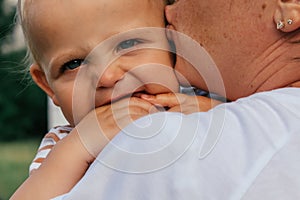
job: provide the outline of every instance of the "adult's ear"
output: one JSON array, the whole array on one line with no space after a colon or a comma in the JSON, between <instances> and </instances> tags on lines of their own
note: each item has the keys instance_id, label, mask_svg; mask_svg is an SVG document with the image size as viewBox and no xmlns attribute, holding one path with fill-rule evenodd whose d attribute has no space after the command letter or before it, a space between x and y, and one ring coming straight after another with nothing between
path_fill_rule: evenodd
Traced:
<instances>
[{"instance_id":1,"label":"adult's ear","mask_svg":"<svg viewBox=\"0 0 300 200\"><path fill-rule=\"evenodd\" d=\"M45 73L42 69L38 64L35 63L31 65L30 69L30 73L33 80L52 100L55 105L59 106L59 104L57 100L56 96L54 92L51 88L49 84Z\"/></svg>"},{"instance_id":2,"label":"adult's ear","mask_svg":"<svg viewBox=\"0 0 300 200\"><path fill-rule=\"evenodd\" d=\"M277 8L274 14L274 21L276 24L277 29L282 31L285 32L291 32L296 30L300 28L300 0L278 0L277 3Z\"/></svg>"}]
</instances>

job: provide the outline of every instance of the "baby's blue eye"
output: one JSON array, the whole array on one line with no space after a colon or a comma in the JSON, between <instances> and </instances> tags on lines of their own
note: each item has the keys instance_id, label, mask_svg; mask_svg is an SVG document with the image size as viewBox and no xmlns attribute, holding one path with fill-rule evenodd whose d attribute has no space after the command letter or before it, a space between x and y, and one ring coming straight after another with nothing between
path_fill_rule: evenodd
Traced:
<instances>
[{"instance_id":1,"label":"baby's blue eye","mask_svg":"<svg viewBox=\"0 0 300 200\"><path fill-rule=\"evenodd\" d=\"M82 65L84 61L83 59L76 59L72 60L68 62L63 65L63 71L68 70L74 70Z\"/></svg>"},{"instance_id":2,"label":"baby's blue eye","mask_svg":"<svg viewBox=\"0 0 300 200\"><path fill-rule=\"evenodd\" d=\"M128 49L135 46L136 45L140 43L140 41L136 39L130 39L125 41L124 41L118 44L117 49L117 51L119 51L123 50Z\"/></svg>"}]
</instances>

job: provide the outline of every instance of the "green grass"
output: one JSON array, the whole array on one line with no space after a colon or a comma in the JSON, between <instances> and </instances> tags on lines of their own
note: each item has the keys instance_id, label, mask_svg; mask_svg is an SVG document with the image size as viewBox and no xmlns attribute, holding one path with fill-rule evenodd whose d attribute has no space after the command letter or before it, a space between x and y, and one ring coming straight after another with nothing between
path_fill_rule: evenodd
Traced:
<instances>
[{"instance_id":1,"label":"green grass","mask_svg":"<svg viewBox=\"0 0 300 200\"><path fill-rule=\"evenodd\" d=\"M29 140L31 141L5 142L0 142L0 200L5 200L9 198L18 187L28 176L28 172L29 166L35 154L39 144L39 141L35 140Z\"/></svg>"}]
</instances>

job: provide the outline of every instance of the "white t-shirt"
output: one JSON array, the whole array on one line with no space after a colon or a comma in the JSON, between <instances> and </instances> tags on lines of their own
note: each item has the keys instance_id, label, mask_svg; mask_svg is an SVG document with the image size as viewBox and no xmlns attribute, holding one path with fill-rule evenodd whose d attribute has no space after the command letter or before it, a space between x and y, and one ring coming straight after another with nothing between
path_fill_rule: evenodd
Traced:
<instances>
[{"instance_id":1,"label":"white t-shirt","mask_svg":"<svg viewBox=\"0 0 300 200\"><path fill-rule=\"evenodd\" d=\"M150 199L177 200L183 200L203 199L208 200L247 199L300 199L300 155L300 89L294 88L287 88L267 92L259 93L232 103L220 105L208 112L188 115L164 112L144 117L130 125L114 138L110 144L104 148L80 182L73 188L71 192L56 199L99 199L146 200Z\"/></svg>"}]
</instances>

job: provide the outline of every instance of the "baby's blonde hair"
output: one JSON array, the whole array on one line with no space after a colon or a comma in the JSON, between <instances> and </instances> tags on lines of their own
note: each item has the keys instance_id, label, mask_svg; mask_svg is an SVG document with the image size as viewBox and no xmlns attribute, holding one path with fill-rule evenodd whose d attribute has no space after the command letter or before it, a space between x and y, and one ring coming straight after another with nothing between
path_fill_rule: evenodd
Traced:
<instances>
[{"instance_id":1,"label":"baby's blonde hair","mask_svg":"<svg viewBox=\"0 0 300 200\"><path fill-rule=\"evenodd\" d=\"M25 0L18 0L17 4L16 15L16 23L21 26L22 31L25 42L26 54L22 61L26 67L24 70L26 76L29 75L29 72L31 64L35 61L32 51L31 45L27 36L26 25L25 27L24 21L24 17L26 16L24 12L25 12L24 6L25 2Z\"/></svg>"},{"instance_id":2,"label":"baby's blonde hair","mask_svg":"<svg viewBox=\"0 0 300 200\"><path fill-rule=\"evenodd\" d=\"M25 3L27 3L27 4L33 1L34 0L18 0L17 7L17 11L16 15L17 23L19 23L21 25L24 38L25 38L25 42L27 50L26 57L25 55L24 61L27 65L29 67L25 70L28 71L30 66L33 62L38 62L38 55L35 51L32 43L31 43L28 31L29 23L31 22L26 18L28 18L26 10L26 6ZM172 4L176 1L174 0L162 0L163 4L166 5ZM148 0L152 2L154 1L152 0Z\"/></svg>"}]
</instances>

